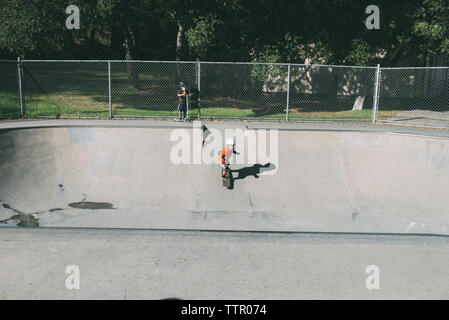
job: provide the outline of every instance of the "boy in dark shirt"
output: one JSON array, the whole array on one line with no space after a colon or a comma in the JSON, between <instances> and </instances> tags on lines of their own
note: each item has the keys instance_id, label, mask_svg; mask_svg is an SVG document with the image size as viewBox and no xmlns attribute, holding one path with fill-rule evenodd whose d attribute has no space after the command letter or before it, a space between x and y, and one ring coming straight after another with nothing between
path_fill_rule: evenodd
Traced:
<instances>
[{"instance_id":1,"label":"boy in dark shirt","mask_svg":"<svg viewBox=\"0 0 449 320\"><path fill-rule=\"evenodd\" d=\"M178 111L180 112L180 117L179 119L181 120L186 118L187 104L187 97L190 97L191 95L186 87L186 83L182 82L180 84L180 90L179 90L177 95L179 99Z\"/></svg>"}]
</instances>

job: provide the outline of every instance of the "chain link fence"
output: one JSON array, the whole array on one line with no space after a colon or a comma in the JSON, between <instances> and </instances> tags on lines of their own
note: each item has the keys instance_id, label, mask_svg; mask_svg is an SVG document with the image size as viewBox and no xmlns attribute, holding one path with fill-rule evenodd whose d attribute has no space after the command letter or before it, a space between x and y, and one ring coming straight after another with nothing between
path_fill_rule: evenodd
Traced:
<instances>
[{"instance_id":1,"label":"chain link fence","mask_svg":"<svg viewBox=\"0 0 449 320\"><path fill-rule=\"evenodd\" d=\"M20 100L19 95L18 61L14 60L0 60L0 119L9 118L16 118L21 116Z\"/></svg>"},{"instance_id":2,"label":"chain link fence","mask_svg":"<svg viewBox=\"0 0 449 320\"><path fill-rule=\"evenodd\" d=\"M379 110L381 113L378 117L380 121L386 122L430 126L445 127L449 127L449 67L430 67L426 68L382 68L380 79Z\"/></svg>"},{"instance_id":3,"label":"chain link fence","mask_svg":"<svg viewBox=\"0 0 449 320\"><path fill-rule=\"evenodd\" d=\"M100 117L109 117L108 76L108 64L100 61L22 61L24 106L27 117L75 117L79 118Z\"/></svg>"},{"instance_id":4,"label":"chain link fence","mask_svg":"<svg viewBox=\"0 0 449 320\"><path fill-rule=\"evenodd\" d=\"M189 99L189 115L191 119L247 119L262 120L384 122L449 127L449 67L417 68L393 68L284 64L254 63L188 62L80 60L73 61L44 60L0 60L0 118L28 117L101 118L158 118L173 119L179 116L178 110L180 82L186 83L191 95ZM22 100L20 94L20 83L22 90Z\"/></svg>"},{"instance_id":5,"label":"chain link fence","mask_svg":"<svg viewBox=\"0 0 449 320\"><path fill-rule=\"evenodd\" d=\"M189 100L189 112L191 118L198 118L198 106L197 102L198 90L198 70L197 63L193 63L179 62L175 63L165 62L113 61L110 62L111 74L111 112L113 117L142 117L165 118L173 118L177 116L177 109L179 101L177 94L180 89L180 82L187 83L189 91L192 95Z\"/></svg>"},{"instance_id":6,"label":"chain link fence","mask_svg":"<svg viewBox=\"0 0 449 320\"><path fill-rule=\"evenodd\" d=\"M371 121L374 102L376 73L377 68L373 67L320 66L318 65L291 65L289 120L297 119L352 121Z\"/></svg>"},{"instance_id":7,"label":"chain link fence","mask_svg":"<svg viewBox=\"0 0 449 320\"><path fill-rule=\"evenodd\" d=\"M251 118L262 119L285 119L286 115L288 75L288 68L286 65L274 64L265 64L235 63L231 64L225 63L201 63L200 69L201 79L201 117L205 119L215 119L230 118L247 119Z\"/></svg>"}]
</instances>

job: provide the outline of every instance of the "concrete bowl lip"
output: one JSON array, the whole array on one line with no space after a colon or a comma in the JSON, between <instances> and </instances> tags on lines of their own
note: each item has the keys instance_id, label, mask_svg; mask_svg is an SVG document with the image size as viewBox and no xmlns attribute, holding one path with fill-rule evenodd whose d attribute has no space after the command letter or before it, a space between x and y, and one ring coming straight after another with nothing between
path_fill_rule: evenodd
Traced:
<instances>
[{"instance_id":1,"label":"concrete bowl lip","mask_svg":"<svg viewBox=\"0 0 449 320\"><path fill-rule=\"evenodd\" d=\"M321 122L317 123L313 122L299 122L235 121L200 120L202 125L208 126L219 129L237 128L256 129L276 129L280 131L341 132L393 134L398 135L418 136L439 139L449 139L449 129L400 125L390 125L378 123L374 124L370 123L347 123ZM193 122L178 122L167 120L139 119L54 119L18 119L14 120L0 120L0 132L5 131L24 129L65 128L103 128L172 129L183 128L188 129L193 127Z\"/></svg>"}]
</instances>

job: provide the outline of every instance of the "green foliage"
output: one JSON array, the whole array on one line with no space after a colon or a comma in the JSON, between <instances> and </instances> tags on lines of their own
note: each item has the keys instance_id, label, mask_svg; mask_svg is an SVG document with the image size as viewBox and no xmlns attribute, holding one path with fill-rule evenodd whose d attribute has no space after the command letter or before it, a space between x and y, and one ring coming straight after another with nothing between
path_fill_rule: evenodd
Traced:
<instances>
[{"instance_id":1,"label":"green foliage","mask_svg":"<svg viewBox=\"0 0 449 320\"><path fill-rule=\"evenodd\" d=\"M60 11L62 6L58 5L59 1L55 0L44 1L32 0L27 1L27 5L15 0L4 0L0 12L0 48L18 56L24 56L27 51L38 51L43 52L52 50L63 38L56 22L57 18L62 18L64 23L65 19L64 14L64 10Z\"/></svg>"},{"instance_id":2,"label":"green foliage","mask_svg":"<svg viewBox=\"0 0 449 320\"><path fill-rule=\"evenodd\" d=\"M415 20L416 20L413 31L419 42L420 47L432 54L439 54L449 56L449 2L445 0L424 0L421 8L417 12Z\"/></svg>"},{"instance_id":3,"label":"green foliage","mask_svg":"<svg viewBox=\"0 0 449 320\"><path fill-rule=\"evenodd\" d=\"M428 54L449 56L449 2L445 0L376 0L380 10L381 30L367 30L364 23L366 18L365 9L373 1L327 0L261 0L257 1L235 0L224 1L216 0L73 0L68 3L57 0L29 0L25 1L3 0L0 9L0 54L14 57L19 55L28 58L118 58L174 60L177 54L176 37L181 24L184 34L180 59L191 60L198 58L222 61L243 61L342 64L372 65L379 62L384 66L410 64L421 65ZM79 5L81 16L81 30L66 30L65 25L66 16L65 9L68 4ZM254 77L259 79L267 77L267 68L255 71Z\"/></svg>"},{"instance_id":4,"label":"green foliage","mask_svg":"<svg viewBox=\"0 0 449 320\"><path fill-rule=\"evenodd\" d=\"M194 19L194 23L192 27L187 30L186 35L188 41L188 45L192 50L197 57L202 59L206 57L209 50L215 46L216 46L216 29L224 23L221 20L217 19L215 15L209 14L209 15L199 17Z\"/></svg>"},{"instance_id":5,"label":"green foliage","mask_svg":"<svg viewBox=\"0 0 449 320\"><path fill-rule=\"evenodd\" d=\"M266 47L258 56L254 62L269 63L271 64L256 64L252 66L251 73L251 77L256 80L261 82L265 82L269 79L275 79L283 75L286 75L285 70L285 66L284 68L274 63L282 63L282 58L278 50L272 47Z\"/></svg>"},{"instance_id":6,"label":"green foliage","mask_svg":"<svg viewBox=\"0 0 449 320\"><path fill-rule=\"evenodd\" d=\"M368 65L372 58L372 51L373 53L371 46L365 41L360 39L356 39L352 41L352 43L351 50L347 56L345 60L346 63L349 64L360 66Z\"/></svg>"},{"instance_id":7,"label":"green foliage","mask_svg":"<svg viewBox=\"0 0 449 320\"><path fill-rule=\"evenodd\" d=\"M317 64L326 64L331 62L333 58L332 52L326 43L326 40L324 39L313 42L308 43L301 37L290 33L286 33L283 41L279 41L278 44L284 54L283 61L302 64L304 63Z\"/></svg>"}]
</instances>

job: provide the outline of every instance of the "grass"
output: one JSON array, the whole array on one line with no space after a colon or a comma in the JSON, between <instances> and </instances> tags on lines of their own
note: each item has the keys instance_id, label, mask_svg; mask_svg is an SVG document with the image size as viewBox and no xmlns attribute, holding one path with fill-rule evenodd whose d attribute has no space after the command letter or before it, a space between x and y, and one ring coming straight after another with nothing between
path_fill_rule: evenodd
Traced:
<instances>
[{"instance_id":1,"label":"grass","mask_svg":"<svg viewBox=\"0 0 449 320\"><path fill-rule=\"evenodd\" d=\"M96 95L81 95L76 92L65 92L62 94L45 94L26 97L26 115L30 117L48 116L63 117L94 117L107 118L109 115L108 101L106 96ZM159 105L158 108L154 108L149 101L141 100L136 103L135 107L131 107L119 101L113 103L113 115L125 117L163 117L174 118L179 116L179 112L176 109L176 102L171 105ZM291 110L289 114L289 120L351 120L368 121L372 119L372 114L371 110L326 111L314 112L301 112L297 110ZM256 116L251 108L228 108L221 107L217 108L201 108L201 117L204 119L233 118L278 119L285 119L285 113L275 113ZM17 94L9 93L0 93L0 116L20 115L19 99ZM378 119L383 120L394 116L400 111L379 111L378 115ZM189 113L191 118L198 118L198 109L191 109Z\"/></svg>"},{"instance_id":2,"label":"grass","mask_svg":"<svg viewBox=\"0 0 449 320\"><path fill-rule=\"evenodd\" d=\"M240 118L251 117L252 110L239 109L231 108L201 108L201 118ZM126 108L120 108L118 109L114 108L114 115L123 116L151 117L175 117L179 116L179 112L174 108L174 110L155 110L140 109ZM198 118L198 109L193 109L188 111L191 118Z\"/></svg>"},{"instance_id":3,"label":"grass","mask_svg":"<svg viewBox=\"0 0 449 320\"><path fill-rule=\"evenodd\" d=\"M0 118L5 118L15 116L20 116L21 112L20 110L19 99L18 94L8 93L4 93L0 92Z\"/></svg>"},{"instance_id":4,"label":"grass","mask_svg":"<svg viewBox=\"0 0 449 320\"><path fill-rule=\"evenodd\" d=\"M33 117L34 116L53 116L62 117L66 116L89 117L108 117L109 113L108 105L99 101L93 96L91 97L73 94L74 93L67 93L63 95L59 94L52 94L34 97L26 101L25 107L27 116Z\"/></svg>"}]
</instances>

